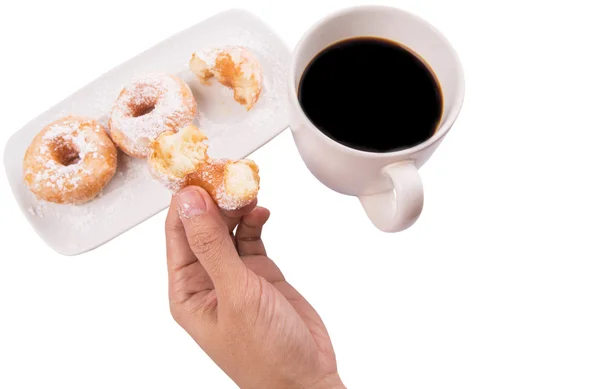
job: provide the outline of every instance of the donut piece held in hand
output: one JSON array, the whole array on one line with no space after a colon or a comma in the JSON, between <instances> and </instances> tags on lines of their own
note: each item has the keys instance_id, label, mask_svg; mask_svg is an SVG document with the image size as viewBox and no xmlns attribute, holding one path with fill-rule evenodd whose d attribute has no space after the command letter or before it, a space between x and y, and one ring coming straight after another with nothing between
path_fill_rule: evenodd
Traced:
<instances>
[{"instance_id":1,"label":"donut piece held in hand","mask_svg":"<svg viewBox=\"0 0 600 389\"><path fill-rule=\"evenodd\" d=\"M117 163L117 149L102 126L92 119L73 116L68 116L51 123L45 127L33 140L26 151L23 165L25 182L34 195L39 199L55 203L63 203L80 204L92 200L115 175Z\"/></svg>"},{"instance_id":2,"label":"donut piece held in hand","mask_svg":"<svg viewBox=\"0 0 600 389\"><path fill-rule=\"evenodd\" d=\"M188 85L177 77L160 73L151 73L140 77L133 79L129 85L122 89L111 111L109 123L110 136L120 149L132 157L145 158L148 154L148 145L165 131L175 131L179 128L192 123L197 109L196 102Z\"/></svg>"},{"instance_id":3,"label":"donut piece held in hand","mask_svg":"<svg viewBox=\"0 0 600 389\"><path fill-rule=\"evenodd\" d=\"M248 111L255 105L261 94L263 87L263 75L261 67L256 57L247 48L240 46L225 46L220 48L216 48L195 52L189 62L190 69L196 76L200 82L207 84L212 77L215 77L221 84L232 89L234 94L234 98L239 104L244 105Z\"/></svg>"},{"instance_id":4,"label":"donut piece held in hand","mask_svg":"<svg viewBox=\"0 0 600 389\"><path fill-rule=\"evenodd\" d=\"M208 146L203 143L207 138L196 126L190 125L176 132L166 132L160 135L151 145L151 149L148 159L149 168L154 178L171 190L175 192L189 185L193 185L201 187L209 193L219 207L226 210L234 210L244 207L256 199L259 190L260 182L258 166L252 161L246 159L237 161L226 159L214 160L207 155Z\"/></svg>"}]
</instances>

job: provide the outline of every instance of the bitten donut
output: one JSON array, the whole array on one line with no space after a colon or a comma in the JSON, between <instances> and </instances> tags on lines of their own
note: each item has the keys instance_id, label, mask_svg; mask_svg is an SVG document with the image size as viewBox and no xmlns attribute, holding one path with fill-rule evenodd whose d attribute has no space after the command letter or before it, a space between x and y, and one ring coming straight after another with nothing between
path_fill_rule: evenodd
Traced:
<instances>
[{"instance_id":1,"label":"bitten donut","mask_svg":"<svg viewBox=\"0 0 600 389\"><path fill-rule=\"evenodd\" d=\"M191 125L177 132L166 132L160 135L151 145L151 150L148 160L150 171L154 178L173 191L177 191L188 185L200 186L208 192L220 208L227 210L233 210L241 208L256 199L260 183L258 166L252 161L247 159L235 161L226 159L214 160L207 155L207 145L202 142L208 138L196 127Z\"/></svg>"},{"instance_id":2,"label":"bitten donut","mask_svg":"<svg viewBox=\"0 0 600 389\"><path fill-rule=\"evenodd\" d=\"M196 113L196 103L193 95L188 85L178 78L170 75L158 73L153 73L133 79L129 85L122 89L111 111L109 122L109 134L118 147L131 156L144 159L148 153L148 146L157 136L166 131L174 131L191 123Z\"/></svg>"},{"instance_id":3,"label":"bitten donut","mask_svg":"<svg viewBox=\"0 0 600 389\"><path fill-rule=\"evenodd\" d=\"M47 125L33 140L26 151L23 165L25 182L34 195L39 199L55 203L63 203L80 204L92 200L114 176L117 164L117 149L102 126L92 119L73 116L68 116Z\"/></svg>"},{"instance_id":4,"label":"bitten donut","mask_svg":"<svg viewBox=\"0 0 600 389\"><path fill-rule=\"evenodd\" d=\"M226 46L219 48L214 48L196 52L192 56L189 62L190 70L195 74L199 81L206 84L213 76L222 84L232 89L234 94L234 99L249 110L255 105L261 94L263 87L263 75L261 67L256 57L247 48L240 46Z\"/></svg>"}]
</instances>

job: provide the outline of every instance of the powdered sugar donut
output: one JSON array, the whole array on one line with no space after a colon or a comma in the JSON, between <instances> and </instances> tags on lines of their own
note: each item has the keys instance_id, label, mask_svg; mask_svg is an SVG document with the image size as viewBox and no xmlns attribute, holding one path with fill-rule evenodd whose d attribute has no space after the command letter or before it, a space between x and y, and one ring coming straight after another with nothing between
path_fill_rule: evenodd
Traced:
<instances>
[{"instance_id":1,"label":"powdered sugar donut","mask_svg":"<svg viewBox=\"0 0 600 389\"><path fill-rule=\"evenodd\" d=\"M191 125L176 133L172 132L166 132L162 134L152 143L148 161L150 171L154 177L166 187L175 192L189 185L199 186L208 192L219 207L228 210L238 209L252 202L257 196L259 189L259 170L256 164L250 160L229 160L225 159L213 160L207 154L208 147L202 142L208 138L199 129Z\"/></svg>"},{"instance_id":2,"label":"powdered sugar donut","mask_svg":"<svg viewBox=\"0 0 600 389\"><path fill-rule=\"evenodd\" d=\"M134 157L143 158L147 156L149 144L159 135L166 131L174 131L192 122L196 112L196 103L193 95L188 85L178 78L170 75L158 73L152 73L133 79L129 86L122 89L112 109L109 122L109 133L114 142L127 154Z\"/></svg>"},{"instance_id":3,"label":"powdered sugar donut","mask_svg":"<svg viewBox=\"0 0 600 389\"><path fill-rule=\"evenodd\" d=\"M187 185L192 185L201 187L209 193L219 207L226 210L234 210L239 209L251 203L257 196L259 189L259 171L258 167L254 161L246 159L234 161L235 160L222 159L218 160L213 160L208 164L203 166L188 176Z\"/></svg>"},{"instance_id":4,"label":"powdered sugar donut","mask_svg":"<svg viewBox=\"0 0 600 389\"><path fill-rule=\"evenodd\" d=\"M33 139L25 154L23 166L24 172L24 180L34 195L39 199L55 203L64 203L81 204L93 199L112 178L115 174L117 163L117 151L115 146L104 129L95 120L73 116L67 116L48 125Z\"/></svg>"},{"instance_id":5,"label":"powdered sugar donut","mask_svg":"<svg viewBox=\"0 0 600 389\"><path fill-rule=\"evenodd\" d=\"M195 126L191 125L176 132L166 132L162 134L151 144L148 159L148 165L151 175L164 186L174 192L178 191L187 185L188 175L193 172L208 164L210 159L207 153L208 146L202 142L207 139L204 133Z\"/></svg>"},{"instance_id":6,"label":"powdered sugar donut","mask_svg":"<svg viewBox=\"0 0 600 389\"><path fill-rule=\"evenodd\" d=\"M244 105L248 111L255 105L259 98L263 87L263 76L262 69L259 62L252 52L242 46L223 46L225 47L213 48L200 51L193 54L189 62L190 69L202 83L208 83L213 76L222 84L232 89L234 93L234 99L239 103Z\"/></svg>"}]
</instances>

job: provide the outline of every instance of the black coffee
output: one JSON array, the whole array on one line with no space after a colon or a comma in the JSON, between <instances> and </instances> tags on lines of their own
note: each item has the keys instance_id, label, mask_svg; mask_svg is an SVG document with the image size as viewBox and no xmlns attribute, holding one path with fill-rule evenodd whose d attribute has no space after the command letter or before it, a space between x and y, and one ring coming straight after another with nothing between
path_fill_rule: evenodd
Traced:
<instances>
[{"instance_id":1,"label":"black coffee","mask_svg":"<svg viewBox=\"0 0 600 389\"><path fill-rule=\"evenodd\" d=\"M337 142L356 149L374 152L388 152L409 148L425 141L435 133L441 117L443 103L440 89L436 77L422 60L397 43L379 38L365 37L344 40L327 47L312 60L304 72L299 85L299 103L310 121L325 134Z\"/></svg>"}]
</instances>

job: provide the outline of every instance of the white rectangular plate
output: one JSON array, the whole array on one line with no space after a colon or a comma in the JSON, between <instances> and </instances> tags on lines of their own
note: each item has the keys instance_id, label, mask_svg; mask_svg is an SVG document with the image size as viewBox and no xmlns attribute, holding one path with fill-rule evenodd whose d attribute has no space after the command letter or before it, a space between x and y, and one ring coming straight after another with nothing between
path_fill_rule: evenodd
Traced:
<instances>
[{"instance_id":1,"label":"white rectangular plate","mask_svg":"<svg viewBox=\"0 0 600 389\"><path fill-rule=\"evenodd\" d=\"M36 200L24 183L22 169L23 156L33 137L47 124L64 115L73 114L95 118L105 125L112 105L121 89L132 77L150 72L163 72L177 75L189 84L198 103L197 123L209 137L209 155L214 158L242 159L252 153L288 127L288 114L286 76L291 56L289 47L259 19L245 11L231 10L212 17L171 37L105 74L31 121L9 139L6 146L4 164L13 193L21 209L35 230L50 247L63 255L77 255L93 249L107 242L168 207L171 193L150 177L145 160L131 158L120 152L117 173L98 198L84 205L59 205ZM206 47L214 47L228 44L243 45L252 51L261 63L264 74L263 92L257 104L248 112L233 100L231 91L214 81L210 87L202 86L188 69L187 64L192 53Z\"/></svg>"}]
</instances>

